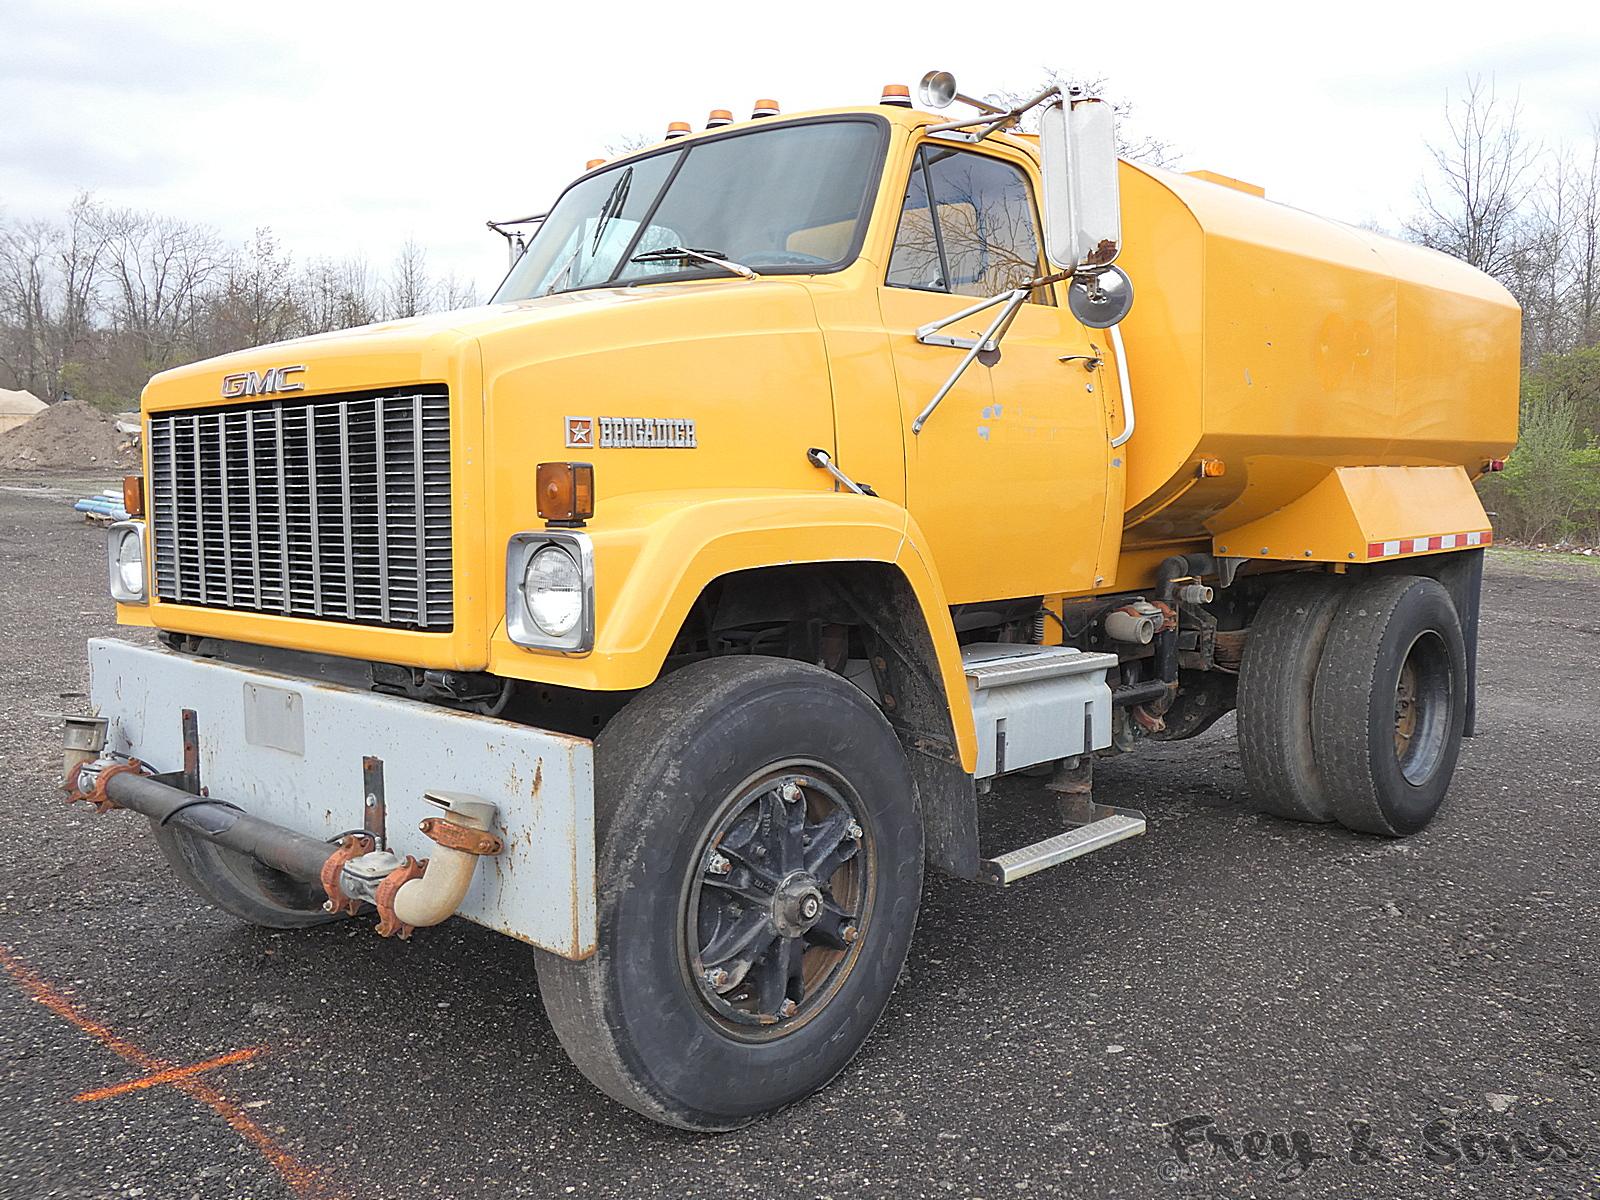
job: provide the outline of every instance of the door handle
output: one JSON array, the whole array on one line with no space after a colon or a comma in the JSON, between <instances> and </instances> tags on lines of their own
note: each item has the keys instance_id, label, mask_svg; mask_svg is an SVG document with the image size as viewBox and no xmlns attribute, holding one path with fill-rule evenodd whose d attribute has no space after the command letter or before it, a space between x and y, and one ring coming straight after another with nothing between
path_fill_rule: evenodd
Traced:
<instances>
[{"instance_id":1,"label":"door handle","mask_svg":"<svg viewBox=\"0 0 1600 1200\"><path fill-rule=\"evenodd\" d=\"M1103 359L1097 355L1076 354L1059 357L1058 361L1065 363L1075 361L1083 361L1085 370L1091 373L1103 365Z\"/></svg>"}]
</instances>

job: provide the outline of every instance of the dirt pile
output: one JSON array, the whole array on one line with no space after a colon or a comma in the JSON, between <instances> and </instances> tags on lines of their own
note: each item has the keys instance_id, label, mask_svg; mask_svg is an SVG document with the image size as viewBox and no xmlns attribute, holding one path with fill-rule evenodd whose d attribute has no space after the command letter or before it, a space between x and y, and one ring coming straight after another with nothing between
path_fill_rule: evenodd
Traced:
<instances>
[{"instance_id":1,"label":"dirt pile","mask_svg":"<svg viewBox=\"0 0 1600 1200\"><path fill-rule=\"evenodd\" d=\"M15 471L79 470L101 467L137 467L139 458L131 437L118 432L113 418L81 400L64 400L48 407L18 427L0 434L0 470Z\"/></svg>"}]
</instances>

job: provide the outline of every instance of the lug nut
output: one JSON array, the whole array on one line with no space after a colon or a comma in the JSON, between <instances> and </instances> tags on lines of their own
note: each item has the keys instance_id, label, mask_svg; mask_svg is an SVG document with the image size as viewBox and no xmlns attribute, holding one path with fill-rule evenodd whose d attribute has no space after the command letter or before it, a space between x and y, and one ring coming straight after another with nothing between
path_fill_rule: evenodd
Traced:
<instances>
[{"instance_id":1,"label":"lug nut","mask_svg":"<svg viewBox=\"0 0 1600 1200\"><path fill-rule=\"evenodd\" d=\"M786 999L780 1008L780 1015L783 1017L791 1017L797 1012L797 1005L795 1001L791 999Z\"/></svg>"},{"instance_id":2,"label":"lug nut","mask_svg":"<svg viewBox=\"0 0 1600 1200\"><path fill-rule=\"evenodd\" d=\"M712 851L708 858L706 869L709 873L717 875L727 875L731 870L731 861L719 852Z\"/></svg>"},{"instance_id":3,"label":"lug nut","mask_svg":"<svg viewBox=\"0 0 1600 1200\"><path fill-rule=\"evenodd\" d=\"M796 803L804 797L801 787L795 782L789 782L784 784L780 790L781 797L788 803Z\"/></svg>"},{"instance_id":4,"label":"lug nut","mask_svg":"<svg viewBox=\"0 0 1600 1200\"><path fill-rule=\"evenodd\" d=\"M853 943L859 939L859 929L854 925L845 925L840 931L841 940L848 944Z\"/></svg>"},{"instance_id":5,"label":"lug nut","mask_svg":"<svg viewBox=\"0 0 1600 1200\"><path fill-rule=\"evenodd\" d=\"M847 836L853 840L860 841L863 836L863 829L856 820L851 820L847 827L846 832Z\"/></svg>"},{"instance_id":6,"label":"lug nut","mask_svg":"<svg viewBox=\"0 0 1600 1200\"><path fill-rule=\"evenodd\" d=\"M728 972L720 967L705 971L704 976L707 983L714 988L720 988L728 982Z\"/></svg>"}]
</instances>

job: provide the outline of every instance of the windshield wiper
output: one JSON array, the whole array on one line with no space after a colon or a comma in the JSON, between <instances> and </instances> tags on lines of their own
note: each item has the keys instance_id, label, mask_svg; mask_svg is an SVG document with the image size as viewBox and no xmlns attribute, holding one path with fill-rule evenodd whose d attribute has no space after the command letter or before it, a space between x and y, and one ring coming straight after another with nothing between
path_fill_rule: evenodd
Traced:
<instances>
[{"instance_id":1,"label":"windshield wiper","mask_svg":"<svg viewBox=\"0 0 1600 1200\"><path fill-rule=\"evenodd\" d=\"M591 251L591 256L598 255L599 250L604 233L612 218L618 214L626 203L633 175L633 167L628 167L623 172L603 204L597 218Z\"/></svg>"},{"instance_id":2,"label":"windshield wiper","mask_svg":"<svg viewBox=\"0 0 1600 1200\"><path fill-rule=\"evenodd\" d=\"M633 263L645 263L683 261L699 261L718 267L742 278L754 280L758 278L757 272L745 265L728 260L721 251L675 246L669 246L633 255L629 261Z\"/></svg>"}]
</instances>

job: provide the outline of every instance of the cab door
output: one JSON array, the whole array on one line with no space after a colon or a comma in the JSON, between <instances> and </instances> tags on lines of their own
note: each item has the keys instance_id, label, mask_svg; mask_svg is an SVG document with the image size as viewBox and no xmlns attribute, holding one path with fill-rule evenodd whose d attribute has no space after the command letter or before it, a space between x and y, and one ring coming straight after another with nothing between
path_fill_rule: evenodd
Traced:
<instances>
[{"instance_id":1,"label":"cab door","mask_svg":"<svg viewBox=\"0 0 1600 1200\"><path fill-rule=\"evenodd\" d=\"M964 348L918 342L917 328L1043 275L1033 178L1020 157L929 140L917 151L879 304L890 338L907 448L907 505L928 543L950 604L1086 590L1096 585L1105 526L1116 514L1107 513L1108 441L1101 371L1092 368L1097 352L1050 285L1035 290L994 352L973 363L916 435L910 425L960 363ZM972 343L1000 311L998 306L939 332Z\"/></svg>"}]
</instances>

